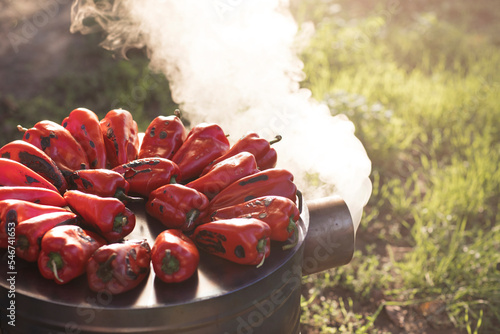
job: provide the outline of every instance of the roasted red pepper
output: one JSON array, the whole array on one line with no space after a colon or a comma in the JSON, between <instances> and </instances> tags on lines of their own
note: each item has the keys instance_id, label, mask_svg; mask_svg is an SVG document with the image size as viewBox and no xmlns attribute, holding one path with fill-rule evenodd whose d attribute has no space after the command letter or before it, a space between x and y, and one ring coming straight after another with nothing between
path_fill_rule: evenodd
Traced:
<instances>
[{"instance_id":1,"label":"roasted red pepper","mask_svg":"<svg viewBox=\"0 0 500 334\"><path fill-rule=\"evenodd\" d=\"M204 193L210 200L222 190L234 182L242 178L259 172L254 156L250 153L246 152L240 152L240 153L219 162L206 174L185 185Z\"/></svg>"},{"instance_id":2,"label":"roasted red pepper","mask_svg":"<svg viewBox=\"0 0 500 334\"><path fill-rule=\"evenodd\" d=\"M105 117L100 121L100 125L103 136L106 149L107 161L108 168L112 168L136 159L139 151L140 143L138 133L138 128L137 123L133 120L133 116L129 111L121 109L113 109L107 113Z\"/></svg>"},{"instance_id":3,"label":"roasted red pepper","mask_svg":"<svg viewBox=\"0 0 500 334\"><path fill-rule=\"evenodd\" d=\"M89 163L86 154L81 146L67 129L60 125L51 121L46 120L36 123L32 129L25 129L19 126L19 130L25 132L22 140L29 142L43 151L55 162L63 174L70 173L76 170L89 168Z\"/></svg>"},{"instance_id":4,"label":"roasted red pepper","mask_svg":"<svg viewBox=\"0 0 500 334\"><path fill-rule=\"evenodd\" d=\"M40 272L44 278L53 280L59 284L64 284L85 273L88 260L97 249L106 244L105 240L95 233L85 230L78 226L74 225L65 225L61 226L57 226L49 230L43 237L41 243L41 250L38 259L38 267Z\"/></svg>"},{"instance_id":5,"label":"roasted red pepper","mask_svg":"<svg viewBox=\"0 0 500 334\"><path fill-rule=\"evenodd\" d=\"M146 131L141 145L138 157L139 159L151 157L159 157L169 159L171 159L184 142L187 136L187 131L179 117L178 109L176 110L176 114L172 116L158 116L151 122Z\"/></svg>"},{"instance_id":6,"label":"roasted red pepper","mask_svg":"<svg viewBox=\"0 0 500 334\"><path fill-rule=\"evenodd\" d=\"M0 200L11 199L15 199L22 200L34 203L62 207L67 204L65 200L58 192L44 188L37 187L23 186L4 186L0 188Z\"/></svg>"},{"instance_id":7,"label":"roasted red pepper","mask_svg":"<svg viewBox=\"0 0 500 334\"><path fill-rule=\"evenodd\" d=\"M288 240L292 235L294 238L291 244L283 246L283 249L289 249L295 247L298 241L298 231L297 222L300 217L300 212L294 202L287 198L279 196L265 196L232 206L219 209L212 213L211 218L213 221L234 218L253 218L258 219L268 224L271 229L271 240L283 242Z\"/></svg>"},{"instance_id":8,"label":"roasted red pepper","mask_svg":"<svg viewBox=\"0 0 500 334\"><path fill-rule=\"evenodd\" d=\"M68 177L69 187L73 190L78 190L87 193L97 195L103 197L114 197L125 202L132 202L144 199L140 198L129 197L128 194L130 187L129 183L125 180L124 176L114 171L106 169L88 169L86 170L82 170L76 171Z\"/></svg>"},{"instance_id":9,"label":"roasted red pepper","mask_svg":"<svg viewBox=\"0 0 500 334\"><path fill-rule=\"evenodd\" d=\"M185 231L191 231L197 223L202 221L206 213L209 202L208 198L203 194L194 189L185 186L180 184L169 184L158 188L152 192L146 205L146 209L147 213L162 222L166 227L170 228L181 229Z\"/></svg>"},{"instance_id":10,"label":"roasted red pepper","mask_svg":"<svg viewBox=\"0 0 500 334\"><path fill-rule=\"evenodd\" d=\"M242 137L223 155L215 160L206 167L203 172L202 175L206 174L213 166L221 161L233 156L241 152L248 152L254 155L259 169L263 170L275 167L277 162L277 151L269 146L279 141L283 138L278 134L275 139L269 142L265 139L261 138L255 133L248 133Z\"/></svg>"},{"instance_id":11,"label":"roasted red pepper","mask_svg":"<svg viewBox=\"0 0 500 334\"><path fill-rule=\"evenodd\" d=\"M95 195L86 193L76 190L69 190L63 195L71 209L82 217L84 221L109 242L116 242L122 239L131 233L135 226L136 222L135 214L125 206L125 204L116 198L110 197L102 197Z\"/></svg>"},{"instance_id":12,"label":"roasted red pepper","mask_svg":"<svg viewBox=\"0 0 500 334\"><path fill-rule=\"evenodd\" d=\"M172 158L172 161L176 163L179 167L181 172L181 178L178 182L185 182L193 179L199 176L205 167L210 163L225 153L226 153L230 146L227 138L220 126L215 124L201 123L192 128L183 144Z\"/></svg>"},{"instance_id":13,"label":"roasted red pepper","mask_svg":"<svg viewBox=\"0 0 500 334\"><path fill-rule=\"evenodd\" d=\"M138 159L113 168L114 171L122 175L129 184L130 186L130 193L136 194L148 197L152 191L163 185L175 182L180 174L179 167L173 162L164 158L145 158L143 159Z\"/></svg>"},{"instance_id":14,"label":"roasted red pepper","mask_svg":"<svg viewBox=\"0 0 500 334\"><path fill-rule=\"evenodd\" d=\"M209 212L211 213L220 208L239 204L255 198L266 196L280 196L288 198L295 203L297 190L296 186L293 182L293 174L284 169L271 168L241 179L233 183L224 189L210 201Z\"/></svg>"},{"instance_id":15,"label":"roasted red pepper","mask_svg":"<svg viewBox=\"0 0 500 334\"><path fill-rule=\"evenodd\" d=\"M188 237L179 229L170 229L162 232L158 235L152 249L152 262L153 268L157 277L164 282L169 283L175 283L184 281L191 277L197 270L200 258L198 249L192 240Z\"/></svg>"},{"instance_id":16,"label":"roasted red pepper","mask_svg":"<svg viewBox=\"0 0 500 334\"><path fill-rule=\"evenodd\" d=\"M71 212L67 211L65 212L57 212L42 214L20 222L16 228L16 255L21 258L29 262L36 262L40 252L40 246L42 238L48 231L57 226L64 225L77 225L77 215Z\"/></svg>"},{"instance_id":17,"label":"roasted red pepper","mask_svg":"<svg viewBox=\"0 0 500 334\"><path fill-rule=\"evenodd\" d=\"M36 216L47 213L60 212L65 213L69 211L61 207L38 204L22 200L12 199L0 200L0 248L7 248L8 242L8 231L12 226L16 226L21 222Z\"/></svg>"},{"instance_id":18,"label":"roasted red pepper","mask_svg":"<svg viewBox=\"0 0 500 334\"><path fill-rule=\"evenodd\" d=\"M270 241L271 229L267 224L257 219L251 218L233 218L235 219L220 220L200 225L196 228L192 237L199 249L236 263L248 265L254 265L261 266L270 253Z\"/></svg>"},{"instance_id":19,"label":"roasted red pepper","mask_svg":"<svg viewBox=\"0 0 500 334\"><path fill-rule=\"evenodd\" d=\"M93 111L85 108L76 108L62 121L62 126L68 130L82 147L87 157L90 168L106 168L106 150L102 133L98 117Z\"/></svg>"},{"instance_id":20,"label":"roasted red pepper","mask_svg":"<svg viewBox=\"0 0 500 334\"><path fill-rule=\"evenodd\" d=\"M128 240L121 243L115 243L103 246L96 250L89 260L86 269L87 279L90 289L96 292L106 292L115 295L131 290L140 284L147 276L150 270L151 258L151 248L146 240Z\"/></svg>"},{"instance_id":21,"label":"roasted red pepper","mask_svg":"<svg viewBox=\"0 0 500 334\"><path fill-rule=\"evenodd\" d=\"M16 140L9 143L0 148L0 156L3 158L14 160L24 165L40 175L53 184L61 194L67 189L67 183L64 176L55 163L47 154L37 147L23 140Z\"/></svg>"},{"instance_id":22,"label":"roasted red pepper","mask_svg":"<svg viewBox=\"0 0 500 334\"><path fill-rule=\"evenodd\" d=\"M0 186L23 186L36 187L48 189L53 191L58 192L58 189L51 183L40 175L24 165L14 160L2 158L0 158Z\"/></svg>"}]
</instances>

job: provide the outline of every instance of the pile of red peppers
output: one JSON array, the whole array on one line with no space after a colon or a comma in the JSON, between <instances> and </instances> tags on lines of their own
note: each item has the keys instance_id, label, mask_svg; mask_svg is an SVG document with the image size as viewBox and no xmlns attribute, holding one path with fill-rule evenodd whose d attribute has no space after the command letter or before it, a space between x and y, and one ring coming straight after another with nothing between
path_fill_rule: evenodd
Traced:
<instances>
[{"instance_id":1,"label":"pile of red peppers","mask_svg":"<svg viewBox=\"0 0 500 334\"><path fill-rule=\"evenodd\" d=\"M228 136L218 124L201 123L186 129L177 110L170 116L159 116L152 121L142 137L131 113L123 109L112 109L101 119L90 109L76 108L60 124L44 119L29 129L17 126L23 133L23 140L14 140L0 149L0 247L26 261L38 266L41 276L58 284L65 284L85 274L91 291L119 294L135 288L153 272L158 279L166 283L183 282L196 274L202 251L238 264L261 267L271 252L271 242L281 243L283 250L294 248L298 241L298 222L300 214L296 201L297 193L293 175L285 169L276 168L277 152L271 145L281 140L281 135L269 141L250 131L231 145ZM128 238L136 224L135 214L127 205L133 202L142 202L148 215L156 221L163 231L153 240Z\"/></svg>"}]
</instances>

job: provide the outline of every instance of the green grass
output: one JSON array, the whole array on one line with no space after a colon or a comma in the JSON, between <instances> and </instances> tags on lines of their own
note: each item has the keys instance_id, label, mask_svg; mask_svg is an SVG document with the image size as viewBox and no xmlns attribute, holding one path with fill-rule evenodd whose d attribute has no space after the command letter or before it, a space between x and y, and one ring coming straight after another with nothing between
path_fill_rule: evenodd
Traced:
<instances>
[{"instance_id":1,"label":"green grass","mask_svg":"<svg viewBox=\"0 0 500 334\"><path fill-rule=\"evenodd\" d=\"M464 18L454 16L438 5L423 6L419 12L395 2L382 2L378 7L363 11L359 1L352 3L341 1L343 11L327 15L317 12L318 7L332 5L327 1L322 1L311 12L312 2L297 4L298 18L315 21L317 31L303 57L308 78L305 84L317 99L328 103L333 113L345 113L351 118L373 164L372 178L374 190L358 232L358 238L376 234L356 253L351 265L307 277L309 292L304 296L302 321L306 332L337 333L383 332L386 328L376 325L385 305L399 305L410 311L430 302L444 306L439 311L439 319L427 318L430 326L442 326L466 332L493 332L500 324L500 275L497 265L500 261L500 228L497 223L500 217L500 72L500 49L495 30L488 26L471 26L471 22L479 22L473 11ZM383 301L348 316L349 312L356 312L356 303L369 305L370 297L376 291L383 291ZM354 302L347 303L331 292L340 289L350 292ZM406 253L397 259L390 250L403 245ZM460 0L452 6L467 13L468 4ZM485 13L477 8L485 5L485 1L476 3L477 13Z\"/></svg>"}]
</instances>

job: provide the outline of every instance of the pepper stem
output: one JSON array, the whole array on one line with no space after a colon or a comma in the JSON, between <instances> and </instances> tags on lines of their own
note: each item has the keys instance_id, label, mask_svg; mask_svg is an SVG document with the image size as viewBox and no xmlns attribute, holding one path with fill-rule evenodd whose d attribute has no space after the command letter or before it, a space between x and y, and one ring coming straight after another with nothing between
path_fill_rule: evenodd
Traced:
<instances>
[{"instance_id":1,"label":"pepper stem","mask_svg":"<svg viewBox=\"0 0 500 334\"><path fill-rule=\"evenodd\" d=\"M100 264L99 263L99 268L98 268L96 273L99 278L104 282L109 282L113 277L113 269L111 265L112 261L118 256L116 255L118 254L114 253L110 255L106 261Z\"/></svg>"},{"instance_id":2,"label":"pepper stem","mask_svg":"<svg viewBox=\"0 0 500 334\"><path fill-rule=\"evenodd\" d=\"M63 268L64 264L62 257L59 253L54 252L50 252L48 256L49 256L50 261L46 264L52 271L54 275L54 276L58 281L62 283L64 282L58 275L58 270Z\"/></svg>"},{"instance_id":3,"label":"pepper stem","mask_svg":"<svg viewBox=\"0 0 500 334\"><path fill-rule=\"evenodd\" d=\"M281 135L277 135L274 137L276 138L270 141L269 142L270 145L274 145L273 144L278 142L281 141L282 137Z\"/></svg>"},{"instance_id":4,"label":"pepper stem","mask_svg":"<svg viewBox=\"0 0 500 334\"><path fill-rule=\"evenodd\" d=\"M133 197L126 194L123 189L118 189L114 195L114 197L118 199L123 202L127 202L134 203L143 202L144 200L144 198L140 197Z\"/></svg>"},{"instance_id":5,"label":"pepper stem","mask_svg":"<svg viewBox=\"0 0 500 334\"><path fill-rule=\"evenodd\" d=\"M120 214L115 217L113 225L113 231L118 232L116 233L121 233L122 231L123 226L127 225L128 223L128 218L125 216L121 214Z\"/></svg>"},{"instance_id":6,"label":"pepper stem","mask_svg":"<svg viewBox=\"0 0 500 334\"><path fill-rule=\"evenodd\" d=\"M17 125L17 129L21 132L25 132L29 130L28 129L21 126L22 125Z\"/></svg>"},{"instance_id":7,"label":"pepper stem","mask_svg":"<svg viewBox=\"0 0 500 334\"><path fill-rule=\"evenodd\" d=\"M178 117L179 118L181 118L181 113L180 109L175 109L174 111L174 115Z\"/></svg>"},{"instance_id":8,"label":"pepper stem","mask_svg":"<svg viewBox=\"0 0 500 334\"><path fill-rule=\"evenodd\" d=\"M28 249L30 245L28 238L24 235L19 235L17 240L16 243L16 247L23 251Z\"/></svg>"},{"instance_id":9,"label":"pepper stem","mask_svg":"<svg viewBox=\"0 0 500 334\"><path fill-rule=\"evenodd\" d=\"M290 217L289 220L289 224L287 228L288 233L293 231L293 239L291 244L285 245L281 248L284 250L292 249L293 248L297 245L298 241L298 228L292 217Z\"/></svg>"},{"instance_id":10,"label":"pepper stem","mask_svg":"<svg viewBox=\"0 0 500 334\"><path fill-rule=\"evenodd\" d=\"M174 274L175 272L179 271L180 267L180 265L179 261L176 257L171 254L171 249L166 249L164 259L163 257L162 266L162 270L165 274L170 275Z\"/></svg>"},{"instance_id":11,"label":"pepper stem","mask_svg":"<svg viewBox=\"0 0 500 334\"><path fill-rule=\"evenodd\" d=\"M266 256L266 251L267 239L264 238L259 240L256 248L257 248L258 253L263 253L263 255L261 261L257 266L257 268L261 267L264 263Z\"/></svg>"},{"instance_id":12,"label":"pepper stem","mask_svg":"<svg viewBox=\"0 0 500 334\"><path fill-rule=\"evenodd\" d=\"M186 215L186 221L185 225L183 229L184 231L188 231L192 229L193 226L195 221L198 217L200 213L200 211L196 209L191 209Z\"/></svg>"}]
</instances>

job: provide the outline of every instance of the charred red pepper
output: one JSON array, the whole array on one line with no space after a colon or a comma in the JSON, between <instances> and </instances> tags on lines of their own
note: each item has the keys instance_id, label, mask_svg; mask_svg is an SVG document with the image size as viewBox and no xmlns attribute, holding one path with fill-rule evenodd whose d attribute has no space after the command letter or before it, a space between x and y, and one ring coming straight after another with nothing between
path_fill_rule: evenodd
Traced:
<instances>
[{"instance_id":1,"label":"charred red pepper","mask_svg":"<svg viewBox=\"0 0 500 334\"><path fill-rule=\"evenodd\" d=\"M192 237L199 249L236 263L248 265L254 265L261 266L270 253L270 241L271 229L267 224L257 219L251 218L233 218L235 219L220 220L200 225L196 228Z\"/></svg>"},{"instance_id":2,"label":"charred red pepper","mask_svg":"<svg viewBox=\"0 0 500 334\"><path fill-rule=\"evenodd\" d=\"M0 157L3 158L14 160L24 165L40 175L50 182L62 193L67 189L67 183L64 176L55 163L47 154L37 147L23 140L16 140L9 143L0 148Z\"/></svg>"},{"instance_id":3,"label":"charred red pepper","mask_svg":"<svg viewBox=\"0 0 500 334\"><path fill-rule=\"evenodd\" d=\"M188 237L179 229L169 229L160 233L155 240L152 250L152 262L153 268L157 277L164 282L169 283L175 283L184 281L191 277L197 270L200 258L198 249L192 240Z\"/></svg>"},{"instance_id":4,"label":"charred red pepper","mask_svg":"<svg viewBox=\"0 0 500 334\"><path fill-rule=\"evenodd\" d=\"M42 238L48 231L57 226L64 225L77 225L77 215L71 212L67 211L65 212L57 212L42 214L23 221L18 224L16 228L16 255L21 258L29 262L36 262L40 252L40 246Z\"/></svg>"},{"instance_id":5,"label":"charred red pepper","mask_svg":"<svg viewBox=\"0 0 500 334\"><path fill-rule=\"evenodd\" d=\"M137 123L133 120L133 116L129 111L121 109L113 109L107 113L105 117L100 122L101 132L102 132L106 149L107 161L108 167L112 168L136 159L139 151L140 145L138 134L138 128Z\"/></svg>"},{"instance_id":6,"label":"charred red pepper","mask_svg":"<svg viewBox=\"0 0 500 334\"><path fill-rule=\"evenodd\" d=\"M186 185L203 193L210 199L211 199L221 191L232 183L242 178L259 172L254 156L250 153L246 152L240 152L240 153L219 162L206 174L192 181Z\"/></svg>"},{"instance_id":7,"label":"charred red pepper","mask_svg":"<svg viewBox=\"0 0 500 334\"><path fill-rule=\"evenodd\" d=\"M62 121L62 126L68 130L82 147L87 157L90 168L106 168L106 150L102 133L98 117L93 111L85 108L76 108Z\"/></svg>"},{"instance_id":8,"label":"charred red pepper","mask_svg":"<svg viewBox=\"0 0 500 334\"><path fill-rule=\"evenodd\" d=\"M38 204L22 200L12 199L0 200L0 248L7 248L8 242L8 231L12 226L16 226L21 222L36 216L47 213L58 212L65 213L69 211L61 207Z\"/></svg>"},{"instance_id":9,"label":"charred red pepper","mask_svg":"<svg viewBox=\"0 0 500 334\"><path fill-rule=\"evenodd\" d=\"M271 229L271 240L283 242L288 240L292 236L294 237L291 244L283 246L283 249L289 249L294 247L298 241L298 231L297 222L300 216L300 212L294 202L287 198L279 196L265 196L232 206L219 209L212 213L211 218L213 221L234 218L253 218L258 219L268 224Z\"/></svg>"},{"instance_id":10,"label":"charred red pepper","mask_svg":"<svg viewBox=\"0 0 500 334\"><path fill-rule=\"evenodd\" d=\"M239 204L255 198L266 196L280 196L288 198L295 203L297 190L296 186L293 182L293 174L284 169L271 168L241 179L233 183L224 189L210 201L209 212L211 213L220 208Z\"/></svg>"},{"instance_id":11,"label":"charred red pepper","mask_svg":"<svg viewBox=\"0 0 500 334\"><path fill-rule=\"evenodd\" d=\"M171 159L184 142L187 136L187 131L179 117L180 113L176 109L176 114L172 116L158 116L150 123L145 133L140 149L138 157L139 159L151 157L159 157L169 159Z\"/></svg>"},{"instance_id":12,"label":"charred red pepper","mask_svg":"<svg viewBox=\"0 0 500 334\"><path fill-rule=\"evenodd\" d=\"M205 167L210 163L225 153L226 153L230 146L227 138L220 126L216 124L201 123L192 128L183 144L172 158L172 161L176 163L179 167L181 172L181 178L178 182L185 182L193 179L199 176Z\"/></svg>"},{"instance_id":13,"label":"charred red pepper","mask_svg":"<svg viewBox=\"0 0 500 334\"><path fill-rule=\"evenodd\" d=\"M144 158L142 159L138 159L113 168L114 171L122 175L129 184L131 193L148 197L152 191L163 185L175 182L180 174L179 167L173 162L164 158Z\"/></svg>"},{"instance_id":14,"label":"charred red pepper","mask_svg":"<svg viewBox=\"0 0 500 334\"><path fill-rule=\"evenodd\" d=\"M147 276L150 270L151 256L151 248L146 240L128 240L120 243L105 245L96 250L89 260L86 269L87 279L90 289L96 292L107 292L114 295L128 291L139 285Z\"/></svg>"},{"instance_id":15,"label":"charred red pepper","mask_svg":"<svg viewBox=\"0 0 500 334\"><path fill-rule=\"evenodd\" d=\"M169 184L158 188L152 192L146 205L146 209L147 213L162 222L166 227L170 228L181 229L185 231L192 230L197 223L202 221L206 213L209 202L208 198L203 194L194 189L185 186L180 184Z\"/></svg>"},{"instance_id":16,"label":"charred red pepper","mask_svg":"<svg viewBox=\"0 0 500 334\"><path fill-rule=\"evenodd\" d=\"M87 193L97 195L101 197L114 197L125 202L132 202L142 200L142 198L129 197L128 194L130 187L129 183L125 180L124 176L114 171L106 169L88 169L86 170L82 170L76 171L68 177L69 187L73 190L78 190Z\"/></svg>"},{"instance_id":17,"label":"charred red pepper","mask_svg":"<svg viewBox=\"0 0 500 334\"><path fill-rule=\"evenodd\" d=\"M23 140L29 142L43 151L55 162L63 174L70 173L76 170L89 168L89 163L86 154L81 146L67 129L60 125L51 121L46 120L36 123L31 129L25 129L19 126L19 130L24 132Z\"/></svg>"},{"instance_id":18,"label":"charred red pepper","mask_svg":"<svg viewBox=\"0 0 500 334\"><path fill-rule=\"evenodd\" d=\"M34 203L62 207L67 204L63 197L59 193L55 191L44 188L37 187L21 186L4 186L0 188L0 201L8 199L15 199L22 200Z\"/></svg>"},{"instance_id":19,"label":"charred red pepper","mask_svg":"<svg viewBox=\"0 0 500 334\"><path fill-rule=\"evenodd\" d=\"M125 206L125 204L116 198L110 197L102 197L95 195L86 193L76 190L69 190L63 195L71 209L82 217L84 221L109 242L116 242L122 239L131 233L135 226L136 222L135 214Z\"/></svg>"},{"instance_id":20,"label":"charred red pepper","mask_svg":"<svg viewBox=\"0 0 500 334\"><path fill-rule=\"evenodd\" d=\"M0 158L0 186L23 186L36 187L48 189L58 193L58 189L51 183L40 175L24 165L14 160L2 158Z\"/></svg>"},{"instance_id":21,"label":"charred red pepper","mask_svg":"<svg viewBox=\"0 0 500 334\"><path fill-rule=\"evenodd\" d=\"M258 134L251 132L242 137L223 155L215 160L206 167L203 172L202 175L206 174L213 166L221 161L233 156L241 152L248 152L254 155L259 169L263 170L275 167L277 162L277 153L275 149L270 146L283 138L279 134L272 141L268 141L258 136Z\"/></svg>"},{"instance_id":22,"label":"charred red pepper","mask_svg":"<svg viewBox=\"0 0 500 334\"><path fill-rule=\"evenodd\" d=\"M40 272L44 278L53 280L59 284L64 284L85 273L88 260L97 249L106 244L105 240L95 233L85 230L78 226L74 225L65 225L61 226L57 226L49 230L43 237L41 243L41 250L38 259L38 267Z\"/></svg>"}]
</instances>

